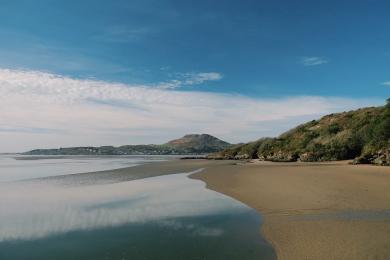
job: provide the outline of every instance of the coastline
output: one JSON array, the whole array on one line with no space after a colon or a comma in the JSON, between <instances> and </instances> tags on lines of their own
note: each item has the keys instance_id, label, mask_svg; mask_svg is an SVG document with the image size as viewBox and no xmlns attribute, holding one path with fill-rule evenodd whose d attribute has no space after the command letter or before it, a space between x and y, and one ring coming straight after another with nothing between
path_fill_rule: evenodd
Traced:
<instances>
[{"instance_id":1,"label":"coastline","mask_svg":"<svg viewBox=\"0 0 390 260\"><path fill-rule=\"evenodd\" d=\"M132 180L169 174L188 172L203 168L202 172L194 173L188 177L204 181L208 188L224 194L244 203L259 212L265 218L260 231L274 248L279 259L390 259L390 167L382 167L366 165L350 165L346 162L310 163L280 163L264 162L218 161L198 159L200 160L176 160L152 163L121 169L62 176L44 180L64 183L76 181L83 184L108 183Z\"/></svg>"}]
</instances>

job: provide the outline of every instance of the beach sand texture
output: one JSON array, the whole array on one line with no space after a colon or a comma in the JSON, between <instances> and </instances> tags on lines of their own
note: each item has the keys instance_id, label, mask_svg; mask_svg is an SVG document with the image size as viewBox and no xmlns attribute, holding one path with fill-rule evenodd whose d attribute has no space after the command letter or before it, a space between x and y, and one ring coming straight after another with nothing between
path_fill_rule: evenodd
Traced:
<instances>
[{"instance_id":1,"label":"beach sand texture","mask_svg":"<svg viewBox=\"0 0 390 260\"><path fill-rule=\"evenodd\" d=\"M360 166L349 165L345 162L329 163L277 163L258 162L254 163L238 163L234 165L220 165L206 168L203 172L191 176L206 182L208 187L241 201L259 211L266 218L261 231L274 247L279 259L390 259L390 168L359 165Z\"/></svg>"}]
</instances>

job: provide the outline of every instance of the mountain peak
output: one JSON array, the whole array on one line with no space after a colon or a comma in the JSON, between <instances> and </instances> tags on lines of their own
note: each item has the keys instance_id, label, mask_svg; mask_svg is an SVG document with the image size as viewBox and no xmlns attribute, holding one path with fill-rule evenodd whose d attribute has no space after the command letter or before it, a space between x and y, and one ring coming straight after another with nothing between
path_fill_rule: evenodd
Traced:
<instances>
[{"instance_id":1,"label":"mountain peak","mask_svg":"<svg viewBox=\"0 0 390 260\"><path fill-rule=\"evenodd\" d=\"M202 151L202 153L207 153L215 151L219 151L226 148L230 146L230 144L211 135L207 134L188 134L178 139L172 140L165 144L167 146L182 150L191 151L195 153Z\"/></svg>"}]
</instances>

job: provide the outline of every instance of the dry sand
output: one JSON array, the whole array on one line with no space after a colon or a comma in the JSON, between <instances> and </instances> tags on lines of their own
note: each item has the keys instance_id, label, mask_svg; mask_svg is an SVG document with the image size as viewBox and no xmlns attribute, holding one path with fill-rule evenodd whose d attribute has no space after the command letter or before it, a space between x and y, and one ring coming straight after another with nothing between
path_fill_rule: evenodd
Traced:
<instances>
[{"instance_id":1,"label":"dry sand","mask_svg":"<svg viewBox=\"0 0 390 260\"><path fill-rule=\"evenodd\" d=\"M317 260L326 259L390 259L390 167L362 166L349 165L345 162L331 163L239 163L235 165L226 164L209 167L203 172L191 176L206 182L208 187L212 189L237 199L257 210L266 218L261 231L274 247L279 259L313 259Z\"/></svg>"}]
</instances>

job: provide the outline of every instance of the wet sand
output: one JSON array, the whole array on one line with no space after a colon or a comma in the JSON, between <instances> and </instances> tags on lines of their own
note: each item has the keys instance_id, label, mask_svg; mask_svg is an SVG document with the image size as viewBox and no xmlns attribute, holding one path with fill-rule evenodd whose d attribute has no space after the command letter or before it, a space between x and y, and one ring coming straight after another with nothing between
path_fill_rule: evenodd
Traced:
<instances>
[{"instance_id":1,"label":"wet sand","mask_svg":"<svg viewBox=\"0 0 390 260\"><path fill-rule=\"evenodd\" d=\"M123 169L63 176L53 178L53 181L64 183L77 181L81 183L85 181L95 183L123 181L174 173L189 172L197 169L204 168L202 172L191 175L191 178L203 180L209 188L225 194L242 202L259 211L264 216L265 221L260 230L275 248L279 259L313 259L317 260L326 259L390 259L390 167L383 167L360 165L349 165L345 162L329 163L285 163L222 161L192 160L176 160L166 162L154 163Z\"/></svg>"},{"instance_id":2,"label":"wet sand","mask_svg":"<svg viewBox=\"0 0 390 260\"><path fill-rule=\"evenodd\" d=\"M173 160L158 162L150 162L136 166L110 170L61 175L19 181L22 182L44 182L53 184L68 185L68 184L73 186L78 184L83 185L89 185L113 183L128 181L145 178L171 174L186 173L203 168L217 167L228 163L225 161L213 161L196 159L198 160L187 160L173 159Z\"/></svg>"}]
</instances>

